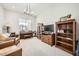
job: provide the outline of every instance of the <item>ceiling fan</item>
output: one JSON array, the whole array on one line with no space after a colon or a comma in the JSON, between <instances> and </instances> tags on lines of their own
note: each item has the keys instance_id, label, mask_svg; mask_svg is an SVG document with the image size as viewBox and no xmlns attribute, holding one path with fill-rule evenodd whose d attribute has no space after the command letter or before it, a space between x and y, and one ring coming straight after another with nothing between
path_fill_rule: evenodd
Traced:
<instances>
[{"instance_id":1,"label":"ceiling fan","mask_svg":"<svg viewBox=\"0 0 79 59\"><path fill-rule=\"evenodd\" d=\"M36 16L35 17L37 16L31 9L30 3L27 3L27 7L28 8L24 9L24 14L32 16Z\"/></svg>"}]
</instances>

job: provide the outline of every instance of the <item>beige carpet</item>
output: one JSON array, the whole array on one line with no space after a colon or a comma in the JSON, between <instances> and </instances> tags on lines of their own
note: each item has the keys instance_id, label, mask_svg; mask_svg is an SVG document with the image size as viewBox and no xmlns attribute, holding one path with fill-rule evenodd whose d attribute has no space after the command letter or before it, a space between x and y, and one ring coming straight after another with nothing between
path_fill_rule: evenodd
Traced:
<instances>
[{"instance_id":1,"label":"beige carpet","mask_svg":"<svg viewBox=\"0 0 79 59\"><path fill-rule=\"evenodd\" d=\"M20 47L21 47L23 51L22 50L22 55L25 56L72 56L70 54L58 48L57 48L54 46L51 47L51 46L43 42L40 41L42 40L40 40L35 37L31 38L30 38L23 40L25 39L21 39L20 44L17 45Z\"/></svg>"}]
</instances>

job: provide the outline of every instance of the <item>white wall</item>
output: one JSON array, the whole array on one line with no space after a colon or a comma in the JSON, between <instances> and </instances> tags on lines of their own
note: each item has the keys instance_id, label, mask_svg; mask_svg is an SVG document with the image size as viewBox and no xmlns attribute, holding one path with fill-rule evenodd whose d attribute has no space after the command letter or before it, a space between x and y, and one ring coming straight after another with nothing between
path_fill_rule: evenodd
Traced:
<instances>
[{"instance_id":1,"label":"white wall","mask_svg":"<svg viewBox=\"0 0 79 59\"><path fill-rule=\"evenodd\" d=\"M36 22L36 19L35 18L31 16L25 15L21 13L16 12L5 9L1 6L0 7L0 33L2 33L2 29L3 25L7 25L11 27L10 30L10 32L14 32L19 33L20 29L19 31L19 20L20 18L24 18L27 19L32 20L31 28L32 27L31 29L34 31L36 30L36 24L35 26Z\"/></svg>"},{"instance_id":2,"label":"white wall","mask_svg":"<svg viewBox=\"0 0 79 59\"><path fill-rule=\"evenodd\" d=\"M0 33L2 33L2 27L4 23L4 11L2 7L0 5Z\"/></svg>"},{"instance_id":3,"label":"white wall","mask_svg":"<svg viewBox=\"0 0 79 59\"><path fill-rule=\"evenodd\" d=\"M7 25L10 26L10 31L13 32L17 32L18 34L19 28L19 24L18 26L19 22L19 14L18 13L6 10L5 11L5 22L4 20L5 24L3 25Z\"/></svg>"},{"instance_id":4,"label":"white wall","mask_svg":"<svg viewBox=\"0 0 79 59\"><path fill-rule=\"evenodd\" d=\"M59 19L59 18L68 14L72 14L72 17L76 19L77 23L77 39L79 39L79 35L78 37L79 33L79 26L78 28L79 24L79 4L75 3L77 4L74 3L73 5L73 3L69 4L68 3L62 4L57 4L53 3L55 4L51 4L51 6L44 6L45 8L44 7L42 11L44 12L40 13L40 14L37 19L37 23L41 22L39 23L50 24L54 24L55 26L55 21L56 23ZM55 28L54 27L54 29L55 29Z\"/></svg>"},{"instance_id":5,"label":"white wall","mask_svg":"<svg viewBox=\"0 0 79 59\"><path fill-rule=\"evenodd\" d=\"M5 20L6 20L4 25L9 25L10 27L10 31L13 32L19 33L20 29L19 28L19 19L22 18L26 19L27 20L32 20L32 26L31 24L32 30L35 30L35 23L33 22L36 22L34 17L24 15L24 14L12 11L8 10L5 10Z\"/></svg>"}]
</instances>

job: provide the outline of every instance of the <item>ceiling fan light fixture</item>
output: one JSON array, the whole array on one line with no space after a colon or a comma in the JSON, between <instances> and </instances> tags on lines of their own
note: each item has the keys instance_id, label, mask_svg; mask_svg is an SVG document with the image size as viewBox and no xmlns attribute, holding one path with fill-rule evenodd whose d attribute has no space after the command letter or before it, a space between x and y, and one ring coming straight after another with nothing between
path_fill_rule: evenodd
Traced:
<instances>
[{"instance_id":1,"label":"ceiling fan light fixture","mask_svg":"<svg viewBox=\"0 0 79 59\"><path fill-rule=\"evenodd\" d=\"M24 9L24 12L26 12L26 9Z\"/></svg>"},{"instance_id":2,"label":"ceiling fan light fixture","mask_svg":"<svg viewBox=\"0 0 79 59\"><path fill-rule=\"evenodd\" d=\"M28 14L30 14L30 12L28 11L25 12Z\"/></svg>"},{"instance_id":3,"label":"ceiling fan light fixture","mask_svg":"<svg viewBox=\"0 0 79 59\"><path fill-rule=\"evenodd\" d=\"M36 16L34 12L32 10L31 12L31 7L29 3L28 2L27 7L28 8L24 9L24 14L34 16Z\"/></svg>"}]
</instances>

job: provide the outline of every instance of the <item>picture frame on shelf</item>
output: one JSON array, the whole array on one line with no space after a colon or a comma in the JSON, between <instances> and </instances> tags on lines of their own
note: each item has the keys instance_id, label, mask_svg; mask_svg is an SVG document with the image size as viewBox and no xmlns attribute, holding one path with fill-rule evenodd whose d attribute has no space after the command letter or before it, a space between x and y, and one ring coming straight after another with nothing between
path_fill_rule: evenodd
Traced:
<instances>
[{"instance_id":1,"label":"picture frame on shelf","mask_svg":"<svg viewBox=\"0 0 79 59\"><path fill-rule=\"evenodd\" d=\"M65 17L60 17L60 21L66 21L67 20L67 16L63 16Z\"/></svg>"},{"instance_id":2,"label":"picture frame on shelf","mask_svg":"<svg viewBox=\"0 0 79 59\"><path fill-rule=\"evenodd\" d=\"M75 19L72 19L72 15L71 14L67 14L67 16L60 17L60 21L71 21Z\"/></svg>"}]
</instances>

